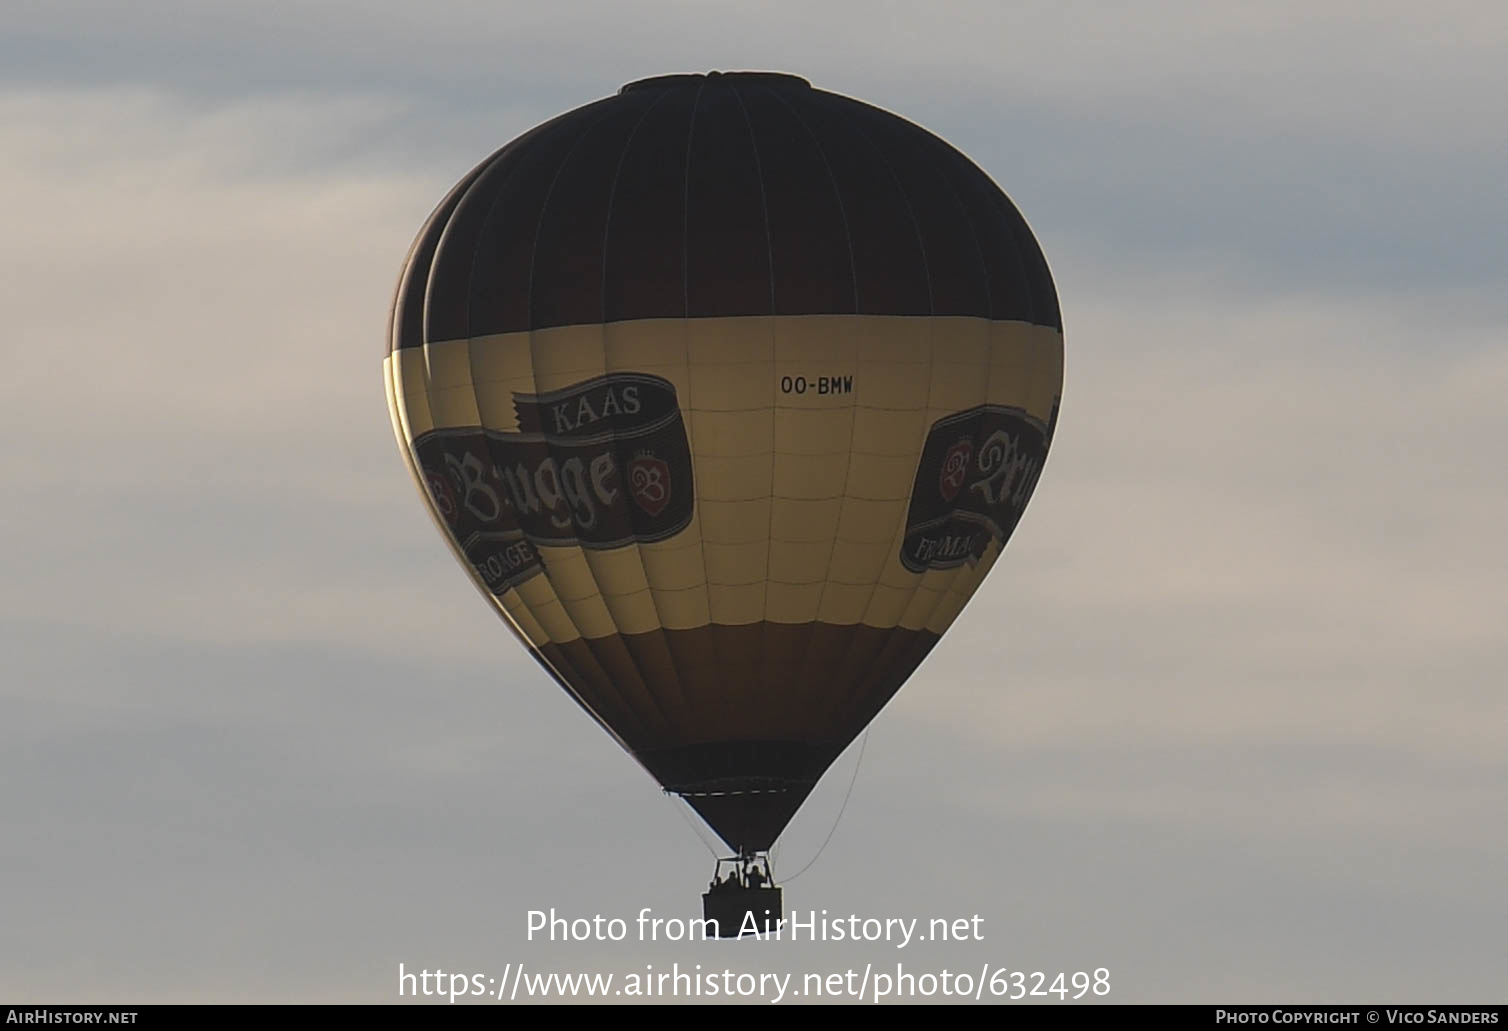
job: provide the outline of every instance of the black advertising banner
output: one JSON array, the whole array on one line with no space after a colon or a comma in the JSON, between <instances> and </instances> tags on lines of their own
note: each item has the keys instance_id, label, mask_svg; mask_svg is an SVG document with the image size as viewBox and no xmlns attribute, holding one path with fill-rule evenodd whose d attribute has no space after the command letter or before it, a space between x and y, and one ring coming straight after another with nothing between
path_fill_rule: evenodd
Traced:
<instances>
[{"instance_id":1,"label":"black advertising banner","mask_svg":"<svg viewBox=\"0 0 1508 1031\"><path fill-rule=\"evenodd\" d=\"M637 373L613 373L540 395L514 394L520 432L459 428L437 429L417 437L413 446L428 490L448 529L493 593L499 595L542 569L536 545L572 545L599 550L666 539L685 529L693 516L694 494L690 449L674 386L663 378Z\"/></svg>"},{"instance_id":2,"label":"black advertising banner","mask_svg":"<svg viewBox=\"0 0 1508 1031\"><path fill-rule=\"evenodd\" d=\"M979 559L992 539L1004 544L1016 526L1041 474L1057 413L1056 401L1048 424L1018 408L985 404L947 416L932 424L923 447L912 492L899 560L911 572L949 568Z\"/></svg>"}]
</instances>

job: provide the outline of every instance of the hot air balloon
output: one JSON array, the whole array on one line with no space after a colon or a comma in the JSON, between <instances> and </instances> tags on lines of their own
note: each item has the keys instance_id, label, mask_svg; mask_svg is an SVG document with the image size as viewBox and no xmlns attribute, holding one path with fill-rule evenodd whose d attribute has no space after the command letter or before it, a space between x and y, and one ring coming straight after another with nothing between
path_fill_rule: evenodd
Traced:
<instances>
[{"instance_id":1,"label":"hot air balloon","mask_svg":"<svg viewBox=\"0 0 1508 1031\"><path fill-rule=\"evenodd\" d=\"M399 277L384 368L390 410L402 453L442 533L487 600L547 673L669 792L684 799L733 851L730 875L705 896L706 913L728 920L782 908L766 854L823 773L915 671L994 565L1036 487L1053 433L1062 386L1063 330L1054 286L1038 244L1010 199L961 152L908 120L782 73L708 73L647 78L536 127L494 153L459 182L423 225Z\"/></svg>"}]
</instances>

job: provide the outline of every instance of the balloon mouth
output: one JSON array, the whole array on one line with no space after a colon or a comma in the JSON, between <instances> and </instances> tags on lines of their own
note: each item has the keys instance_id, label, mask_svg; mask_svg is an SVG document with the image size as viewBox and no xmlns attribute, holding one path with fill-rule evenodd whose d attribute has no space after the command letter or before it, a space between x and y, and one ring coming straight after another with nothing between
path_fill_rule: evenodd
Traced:
<instances>
[{"instance_id":1,"label":"balloon mouth","mask_svg":"<svg viewBox=\"0 0 1508 1031\"><path fill-rule=\"evenodd\" d=\"M660 75L632 81L622 86L618 92L622 94L645 88L666 88L697 83L712 79L724 78L740 82L760 82L772 85L797 86L810 89L811 83L803 77L788 73L768 71L739 71L723 72L714 70L707 73L681 73Z\"/></svg>"},{"instance_id":2,"label":"balloon mouth","mask_svg":"<svg viewBox=\"0 0 1508 1031\"><path fill-rule=\"evenodd\" d=\"M820 745L794 741L730 740L643 750L641 757L645 765L666 790L687 797L727 796L796 791L809 792L841 750L833 742Z\"/></svg>"}]
</instances>

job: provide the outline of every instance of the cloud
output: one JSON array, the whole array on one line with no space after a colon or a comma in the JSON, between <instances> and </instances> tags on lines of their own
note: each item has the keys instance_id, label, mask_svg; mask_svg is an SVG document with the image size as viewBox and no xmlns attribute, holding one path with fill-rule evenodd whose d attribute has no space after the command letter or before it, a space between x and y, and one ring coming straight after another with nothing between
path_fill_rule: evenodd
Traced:
<instances>
[{"instance_id":1,"label":"cloud","mask_svg":"<svg viewBox=\"0 0 1508 1031\"><path fill-rule=\"evenodd\" d=\"M946 688L902 703L913 717L925 720L936 704L941 720L1023 748L1095 740L1116 749L1131 731L1144 743L1200 750L1287 742L1321 748L1385 747L1401 758L1471 770L1501 784L1501 728L1507 702L1495 686L1506 655L1500 619L1508 594L1498 573L1508 555L1497 529L1508 516L1496 442L1508 437L1508 417L1492 399L1508 387L1508 353L1501 330L1483 326L1436 346L1438 307L1416 296L1367 298L1243 295L1231 289L1172 295L1124 275L1084 285L1068 337L1068 371L1060 433L1036 497L1002 563L923 670ZM979 668L1002 671L981 681Z\"/></svg>"},{"instance_id":2,"label":"cloud","mask_svg":"<svg viewBox=\"0 0 1508 1031\"><path fill-rule=\"evenodd\" d=\"M1501 298L1501 142L1487 126L1502 30L1475 7L1362 19L1354 7L1090 20L1076 7L953 7L950 29L823 8L707 28L689 7L604 8L586 33L547 13L455 5L447 18L400 9L273 5L248 11L160 5L126 22L109 6L31 6L17 19L0 112L0 195L13 198L0 289L9 324L0 405L8 537L0 548L4 723L0 730L0 870L17 891L3 988L36 998L391 1000L397 961L490 971L518 958L562 971L706 959L695 947L537 949L521 940L526 909L691 912L706 856L651 783L535 669L479 600L430 527L395 454L378 374L388 293L413 231L467 163L537 120L646 71L703 64L796 66L940 127L1001 177L1041 235L1064 298L1069 362L1062 422L1041 488L996 574L875 728L841 827L818 864L792 886L792 904L883 915L988 914L988 947L925 952L927 964L1111 966L1118 1000L1376 997L1406 968L1426 995L1474 997L1500 980L1493 947L1508 907L1501 885L1504 697L1501 440L1508 439L1508 310ZM816 853L844 799L852 752L793 826L781 859L788 874ZM810 948L736 962L801 971L896 959L892 951Z\"/></svg>"},{"instance_id":3,"label":"cloud","mask_svg":"<svg viewBox=\"0 0 1508 1031\"><path fill-rule=\"evenodd\" d=\"M1184 0L1119 9L1091 3L992 4L978 0L936 6L776 3L740 10L667 0L626 8L610 3L574 4L571 17L527 4L443 3L420 7L331 0L206 8L179 0L153 0L124 15L113 5L87 1L26 6L15 16L10 37L12 80L97 76L101 82L186 83L213 89L341 88L466 93L486 86L589 99L578 91L597 78L597 94L632 78L665 71L752 67L812 70L821 84L864 93L994 93L999 99L1027 97L1036 106L1128 115L1160 110L1179 123L1214 122L1242 134L1255 126L1352 140L1392 139L1456 150L1469 143L1501 151L1492 106L1504 80L1498 57L1508 33L1491 5L1464 0L1423 8L1405 3L1268 4L1254 10L1219 9Z\"/></svg>"},{"instance_id":4,"label":"cloud","mask_svg":"<svg viewBox=\"0 0 1508 1031\"><path fill-rule=\"evenodd\" d=\"M401 476L380 386L387 299L409 239L443 180L405 177L356 161L290 169L285 154L359 148L384 125L381 112L352 102L260 101L209 109L146 91L122 96L72 92L0 98L7 151L23 157L7 169L0 190L24 200L10 226L4 279L12 347L0 391L0 427L21 445L6 456L5 473L23 502L12 523L13 540L31 543L8 561L12 587L3 598L9 618L48 619L171 637L389 637L404 610L423 621L423 596L404 605L403 558L385 566L383 530L426 521Z\"/></svg>"},{"instance_id":5,"label":"cloud","mask_svg":"<svg viewBox=\"0 0 1508 1031\"><path fill-rule=\"evenodd\" d=\"M387 111L383 165L456 176L480 154L551 115L612 92L629 80L668 71L750 67L791 70L914 118L964 149L1000 178L1035 225L1113 243L1120 255L1192 263L1239 243L1245 274L1293 288L1494 282L1508 267L1502 234L1489 231L1508 217L1501 189L1508 165L1495 102L1508 88L1500 60L1505 30L1489 4L1265 4L1258 10L1213 10L1190 1L1154 3L1120 10L1104 5L957 3L920 10L885 4L886 17L850 4L774 4L742 11L676 2L574 5L572 17L527 5L448 3L417 8L343 1L215 7L159 0L124 15L109 4L31 4L17 17L0 49L0 79L22 89L95 86L160 90L204 104L240 105L252 98L346 97ZM297 148L268 148L287 160L320 161L327 148L305 137Z\"/></svg>"}]
</instances>

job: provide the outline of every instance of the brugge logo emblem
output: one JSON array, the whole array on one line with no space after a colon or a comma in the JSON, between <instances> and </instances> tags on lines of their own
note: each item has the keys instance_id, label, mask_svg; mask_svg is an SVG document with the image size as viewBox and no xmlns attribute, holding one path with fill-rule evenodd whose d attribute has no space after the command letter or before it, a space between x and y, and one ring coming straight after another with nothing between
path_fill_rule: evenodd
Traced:
<instances>
[{"instance_id":1,"label":"brugge logo emblem","mask_svg":"<svg viewBox=\"0 0 1508 1031\"><path fill-rule=\"evenodd\" d=\"M608 549L632 543L663 540L684 530L692 519L694 499L691 453L674 385L662 378L641 373L612 373L544 394L514 394L519 431L506 432L474 427L437 429L415 439L414 450L428 489L454 537L491 590L498 595L543 569L539 546L577 545L591 549Z\"/></svg>"},{"instance_id":2,"label":"brugge logo emblem","mask_svg":"<svg viewBox=\"0 0 1508 1031\"><path fill-rule=\"evenodd\" d=\"M454 493L448 479L442 474L426 470L424 475L427 488L433 499L435 508L450 527L455 525L459 512Z\"/></svg>"},{"instance_id":3,"label":"brugge logo emblem","mask_svg":"<svg viewBox=\"0 0 1508 1031\"><path fill-rule=\"evenodd\" d=\"M952 502L966 479L969 461L972 456L973 445L971 439L965 438L959 440L947 451L942 460L939 478L939 489L944 501Z\"/></svg>"},{"instance_id":4,"label":"brugge logo emblem","mask_svg":"<svg viewBox=\"0 0 1508 1031\"><path fill-rule=\"evenodd\" d=\"M652 517L659 515L671 499L671 474L668 464L648 453L640 453L629 463L629 479L631 491L636 504Z\"/></svg>"},{"instance_id":5,"label":"brugge logo emblem","mask_svg":"<svg viewBox=\"0 0 1508 1031\"><path fill-rule=\"evenodd\" d=\"M1016 407L982 405L940 419L929 429L915 478L899 560L911 572L953 567L979 559L993 539L1003 545L1014 529L1034 489L1049 446L1057 408L1047 424Z\"/></svg>"}]
</instances>

